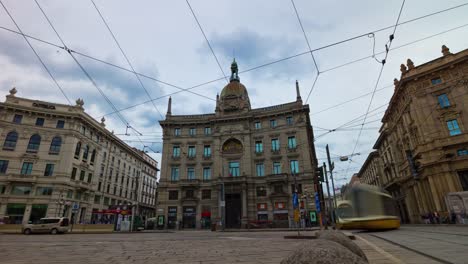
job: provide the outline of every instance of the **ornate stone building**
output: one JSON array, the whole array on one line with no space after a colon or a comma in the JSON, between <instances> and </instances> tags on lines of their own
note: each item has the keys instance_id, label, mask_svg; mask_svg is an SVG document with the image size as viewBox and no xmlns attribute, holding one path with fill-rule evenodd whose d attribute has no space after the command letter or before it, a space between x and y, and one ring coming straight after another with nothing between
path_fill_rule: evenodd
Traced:
<instances>
[{"instance_id":1,"label":"ornate stone building","mask_svg":"<svg viewBox=\"0 0 468 264\"><path fill-rule=\"evenodd\" d=\"M111 223L127 218L130 213L130 205L137 205L137 184L144 167L154 167L154 163L150 163L144 159L146 155L126 144L105 128L104 117L100 123L83 111L84 100L78 99L75 106L59 104L17 97L14 87L7 96L5 102L0 103L0 196L0 217L4 222L21 224L37 220L42 217L51 217L66 216L78 223L100 222ZM154 205L155 193L150 196Z\"/></svg>"},{"instance_id":2,"label":"ornate stone building","mask_svg":"<svg viewBox=\"0 0 468 264\"><path fill-rule=\"evenodd\" d=\"M246 87L241 83L238 74L237 64L234 60L231 66L232 73L229 84L224 87L221 94L217 96L215 113L199 115L173 115L170 98L166 119L160 122L163 129L163 151L158 203L158 214L165 217L168 228L175 228L179 223L185 228L208 228L211 222L224 220L227 228L244 228L249 221L272 221L275 226L288 226L293 213L292 197L295 177L299 193L314 192L314 169L317 163L313 142L313 134L309 114L309 106L303 103L296 83L296 101L289 103L262 108L252 109Z\"/></svg>"},{"instance_id":3,"label":"ornate stone building","mask_svg":"<svg viewBox=\"0 0 468 264\"><path fill-rule=\"evenodd\" d=\"M417 66L408 58L407 65L401 64L401 80L395 80L395 91L392 97L388 108L382 120L383 124L380 130L380 135L374 147L379 153L369 157L365 165L371 163L373 159L378 158L380 164L375 167L380 167L375 175L366 179L367 172L374 166L364 166L360 173L367 183L374 183L383 187L390 192L397 201L402 221L416 223L422 221L421 215L436 211L446 214L450 210L456 208L449 208L446 201L448 193L468 191L468 59L468 50L464 50L453 55L446 46L442 46L442 57ZM462 206L468 207L468 201L461 201Z\"/></svg>"},{"instance_id":4,"label":"ornate stone building","mask_svg":"<svg viewBox=\"0 0 468 264\"><path fill-rule=\"evenodd\" d=\"M368 156L357 175L358 178L361 183L365 183L371 185L381 186L381 175L383 175L383 173L381 161L378 151L372 151Z\"/></svg>"}]
</instances>

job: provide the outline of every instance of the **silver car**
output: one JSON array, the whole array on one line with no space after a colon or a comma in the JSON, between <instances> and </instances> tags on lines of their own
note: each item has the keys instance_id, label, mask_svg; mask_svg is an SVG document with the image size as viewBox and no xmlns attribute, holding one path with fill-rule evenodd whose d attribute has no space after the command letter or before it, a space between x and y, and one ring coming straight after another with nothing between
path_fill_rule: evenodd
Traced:
<instances>
[{"instance_id":1,"label":"silver car","mask_svg":"<svg viewBox=\"0 0 468 264\"><path fill-rule=\"evenodd\" d=\"M25 225L23 225L22 229L22 233L28 235L32 233L48 233L53 234L64 233L68 232L69 228L69 219L67 218L62 217L60 218L42 218L36 223L31 223L31 222Z\"/></svg>"}]
</instances>

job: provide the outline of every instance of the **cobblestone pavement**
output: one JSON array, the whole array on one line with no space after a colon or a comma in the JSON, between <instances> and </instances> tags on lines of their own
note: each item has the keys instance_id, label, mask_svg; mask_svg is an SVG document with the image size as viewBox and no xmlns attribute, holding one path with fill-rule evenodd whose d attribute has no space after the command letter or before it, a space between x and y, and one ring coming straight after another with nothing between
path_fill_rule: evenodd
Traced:
<instances>
[{"instance_id":1,"label":"cobblestone pavement","mask_svg":"<svg viewBox=\"0 0 468 264\"><path fill-rule=\"evenodd\" d=\"M129 263L263 263L278 263L293 250L303 245L308 241L284 239L284 235L293 235L297 232L235 232L182 231L171 233L98 234L33 235L0 235L0 263L4 264L27 263L104 263L108 264ZM357 237L355 241L365 252L371 263L468 263L468 227L422 227L403 227L399 230L374 233L356 233Z\"/></svg>"}]
</instances>

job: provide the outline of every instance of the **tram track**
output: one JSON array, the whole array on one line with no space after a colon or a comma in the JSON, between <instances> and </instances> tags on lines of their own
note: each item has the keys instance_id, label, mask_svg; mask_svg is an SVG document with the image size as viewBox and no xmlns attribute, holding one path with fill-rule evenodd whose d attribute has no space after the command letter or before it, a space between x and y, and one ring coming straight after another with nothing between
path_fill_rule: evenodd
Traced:
<instances>
[{"instance_id":1,"label":"tram track","mask_svg":"<svg viewBox=\"0 0 468 264\"><path fill-rule=\"evenodd\" d=\"M405 232L413 232L428 233L441 234L448 235L459 236L463 236L468 237L468 234L459 234L453 233L441 232L431 231L423 230L425 231L405 229L404 228Z\"/></svg>"},{"instance_id":2,"label":"tram track","mask_svg":"<svg viewBox=\"0 0 468 264\"><path fill-rule=\"evenodd\" d=\"M454 263L444 259L428 254L413 248L411 248L407 246L389 239L373 234L367 233L366 235L372 236L373 237L384 241L391 244L402 248L417 254L433 260L440 263L449 264L454 264Z\"/></svg>"}]
</instances>

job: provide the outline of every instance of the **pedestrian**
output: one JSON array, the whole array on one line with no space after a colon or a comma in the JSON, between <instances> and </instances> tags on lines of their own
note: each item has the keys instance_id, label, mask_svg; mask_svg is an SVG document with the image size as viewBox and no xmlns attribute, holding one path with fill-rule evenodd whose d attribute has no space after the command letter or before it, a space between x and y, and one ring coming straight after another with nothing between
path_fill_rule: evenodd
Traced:
<instances>
[{"instance_id":1,"label":"pedestrian","mask_svg":"<svg viewBox=\"0 0 468 264\"><path fill-rule=\"evenodd\" d=\"M451 222L452 224L456 224L457 223L456 218L457 220L457 217L454 211L452 209L451 214Z\"/></svg>"},{"instance_id":2,"label":"pedestrian","mask_svg":"<svg viewBox=\"0 0 468 264\"><path fill-rule=\"evenodd\" d=\"M434 224L434 216L432 212L430 212L429 214L428 212L429 220L430 224Z\"/></svg>"},{"instance_id":3,"label":"pedestrian","mask_svg":"<svg viewBox=\"0 0 468 264\"><path fill-rule=\"evenodd\" d=\"M435 223L440 224L440 217L437 211L435 211L434 214Z\"/></svg>"}]
</instances>

